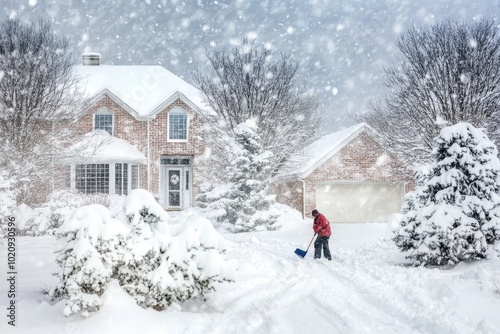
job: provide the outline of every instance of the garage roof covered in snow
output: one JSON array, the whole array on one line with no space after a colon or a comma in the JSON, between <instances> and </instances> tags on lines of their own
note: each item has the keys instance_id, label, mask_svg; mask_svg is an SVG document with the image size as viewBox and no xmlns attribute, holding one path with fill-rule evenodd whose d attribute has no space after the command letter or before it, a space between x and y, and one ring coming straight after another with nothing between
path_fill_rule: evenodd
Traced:
<instances>
[{"instance_id":1,"label":"garage roof covered in snow","mask_svg":"<svg viewBox=\"0 0 500 334\"><path fill-rule=\"evenodd\" d=\"M324 136L306 147L287 160L279 173L275 176L274 181L282 181L303 179L308 177L312 172L335 154L360 133L367 130L372 131L370 127L365 123L361 123L350 127Z\"/></svg>"}]
</instances>

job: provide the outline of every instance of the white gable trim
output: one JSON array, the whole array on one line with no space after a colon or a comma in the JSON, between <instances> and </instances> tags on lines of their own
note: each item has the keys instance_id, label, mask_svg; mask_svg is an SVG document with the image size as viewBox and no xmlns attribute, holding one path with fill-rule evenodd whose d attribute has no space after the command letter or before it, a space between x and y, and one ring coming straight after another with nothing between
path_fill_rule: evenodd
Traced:
<instances>
[{"instance_id":1,"label":"white gable trim","mask_svg":"<svg viewBox=\"0 0 500 334\"><path fill-rule=\"evenodd\" d=\"M136 111L127 104L124 102L113 93L107 88L105 88L100 91L91 98L91 104L95 104L106 96L110 98L130 114L137 120L145 120L145 118L140 116Z\"/></svg>"},{"instance_id":2,"label":"white gable trim","mask_svg":"<svg viewBox=\"0 0 500 334\"><path fill-rule=\"evenodd\" d=\"M149 114L148 112L148 117L152 119L156 118L157 113L158 114L178 99L179 99L183 102L193 110L198 113L201 110L199 106L194 103L183 94L181 92L177 91L171 95L163 101L158 104Z\"/></svg>"},{"instance_id":3,"label":"white gable trim","mask_svg":"<svg viewBox=\"0 0 500 334\"><path fill-rule=\"evenodd\" d=\"M354 127L354 131L333 147L324 155L312 158L309 160L312 164L305 170L301 167L308 164L304 160L299 157L297 161L297 165L296 172L286 173L275 177L272 182L275 183L302 180L306 178L319 167L331 158L360 134L364 132L370 134L370 137L377 141L375 130L365 123L362 123ZM319 140L323 140L322 136ZM309 147L315 143L308 146ZM292 160L294 157L291 157Z\"/></svg>"},{"instance_id":4,"label":"white gable trim","mask_svg":"<svg viewBox=\"0 0 500 334\"><path fill-rule=\"evenodd\" d=\"M367 131L367 124L363 124L360 128L355 131L340 143L337 145L329 152L317 161L309 168L301 174L298 175L300 179L304 179L308 177L311 173L331 158L348 144L360 134Z\"/></svg>"}]
</instances>

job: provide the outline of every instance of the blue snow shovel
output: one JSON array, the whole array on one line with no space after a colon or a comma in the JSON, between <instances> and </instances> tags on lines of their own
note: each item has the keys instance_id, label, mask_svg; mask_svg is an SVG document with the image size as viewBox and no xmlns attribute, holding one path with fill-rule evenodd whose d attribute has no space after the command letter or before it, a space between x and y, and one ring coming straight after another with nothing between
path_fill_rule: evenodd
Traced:
<instances>
[{"instance_id":1,"label":"blue snow shovel","mask_svg":"<svg viewBox=\"0 0 500 334\"><path fill-rule=\"evenodd\" d=\"M295 254L301 258L304 258L306 255L316 235L316 233L315 233L308 246L306 251L302 250L298 248L295 250Z\"/></svg>"}]
</instances>

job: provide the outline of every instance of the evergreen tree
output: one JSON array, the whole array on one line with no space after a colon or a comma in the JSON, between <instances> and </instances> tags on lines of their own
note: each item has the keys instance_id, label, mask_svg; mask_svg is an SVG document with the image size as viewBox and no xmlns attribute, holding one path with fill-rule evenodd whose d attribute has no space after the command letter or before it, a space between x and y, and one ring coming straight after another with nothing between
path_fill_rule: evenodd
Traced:
<instances>
[{"instance_id":1,"label":"evergreen tree","mask_svg":"<svg viewBox=\"0 0 500 334\"><path fill-rule=\"evenodd\" d=\"M259 230L274 230L278 228L277 221L278 215L269 213L272 201L266 199L267 186L271 171L270 158L272 154L263 148L256 124L252 119L238 125L235 129L235 135L228 146L232 157L228 170L229 178L229 186L215 189L210 192L206 193L199 198L208 209L213 212L214 218L233 232L243 232Z\"/></svg>"},{"instance_id":2,"label":"evergreen tree","mask_svg":"<svg viewBox=\"0 0 500 334\"><path fill-rule=\"evenodd\" d=\"M69 316L75 314L79 314L85 317L91 313L98 311L102 304L100 297L104 292L108 283L112 277L113 271L113 266L121 256L123 236L126 232L124 226L119 222L111 218L108 209L101 205L94 204L76 209L58 230L57 234L58 244L56 261L61 269L56 275L59 281L57 285L48 293L54 299L67 299L64 315Z\"/></svg>"},{"instance_id":3,"label":"evergreen tree","mask_svg":"<svg viewBox=\"0 0 500 334\"><path fill-rule=\"evenodd\" d=\"M413 265L434 265L455 264L461 261L486 258L490 247L500 240L500 164L496 147L481 129L477 129L468 123L461 123L443 129L435 141L433 152L434 161L425 167L425 171L417 175L417 185L415 191L406 201L405 207L407 211L403 216L400 226L392 239L401 250L411 252L407 257L413 260Z\"/></svg>"}]
</instances>

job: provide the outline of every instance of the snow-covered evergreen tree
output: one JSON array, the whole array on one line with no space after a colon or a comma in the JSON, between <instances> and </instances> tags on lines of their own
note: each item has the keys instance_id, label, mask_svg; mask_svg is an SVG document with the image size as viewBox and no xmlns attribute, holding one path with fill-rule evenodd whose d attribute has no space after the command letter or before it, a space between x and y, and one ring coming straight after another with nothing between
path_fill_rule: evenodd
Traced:
<instances>
[{"instance_id":1,"label":"snow-covered evergreen tree","mask_svg":"<svg viewBox=\"0 0 500 334\"><path fill-rule=\"evenodd\" d=\"M106 207L96 204L77 208L57 231L58 244L56 252L58 253L56 260L61 269L56 274L59 282L48 294L55 299L67 299L66 306L63 313L67 316L77 314L87 317L90 313L98 311L102 303L100 297L104 292L113 274L113 265L117 263L122 254L122 244L127 231L125 226L111 217Z\"/></svg>"},{"instance_id":2,"label":"snow-covered evergreen tree","mask_svg":"<svg viewBox=\"0 0 500 334\"><path fill-rule=\"evenodd\" d=\"M168 227L168 215L154 199L149 192L142 190L133 190L124 202L125 215L131 227L131 231L127 238L123 261L117 269L117 278L121 285L136 301L140 305L144 307L152 307L159 310L163 309L172 302L173 288L170 283L171 276L168 270L164 271L165 267L165 259L163 255L169 248L171 236ZM153 272L163 271L164 275L154 275Z\"/></svg>"},{"instance_id":3,"label":"snow-covered evergreen tree","mask_svg":"<svg viewBox=\"0 0 500 334\"><path fill-rule=\"evenodd\" d=\"M497 156L498 152L496 147L481 129L477 129L468 123L460 123L453 126L443 128L439 136L435 138L435 146L433 150L434 161L423 169L417 176L416 189L406 202L406 212L403 216L400 226L395 232L393 240L401 250L409 252L408 258L416 265L434 265L455 264L464 260L480 259L488 256L489 250L500 238L500 163Z\"/></svg>"},{"instance_id":4,"label":"snow-covered evergreen tree","mask_svg":"<svg viewBox=\"0 0 500 334\"><path fill-rule=\"evenodd\" d=\"M249 120L238 125L234 130L235 135L228 145L232 159L229 169L229 185L215 188L201 195L198 199L212 214L215 219L233 232L243 232L259 230L274 230L278 228L277 215L268 213L273 202L265 198L268 185L267 181L270 175L270 152L263 149L256 124L253 120Z\"/></svg>"},{"instance_id":5,"label":"snow-covered evergreen tree","mask_svg":"<svg viewBox=\"0 0 500 334\"><path fill-rule=\"evenodd\" d=\"M128 238L123 260L117 269L116 277L124 289L135 298L139 305L161 310L172 304L177 304L198 296L204 296L207 292L213 290L214 282L229 281L233 279L231 274L235 269L233 263L222 258L224 248L220 235L216 233L208 220L195 217L175 227L172 235L168 224L169 216L154 199L151 193L144 190L134 190L128 196L124 204L125 213L132 228Z\"/></svg>"}]
</instances>

